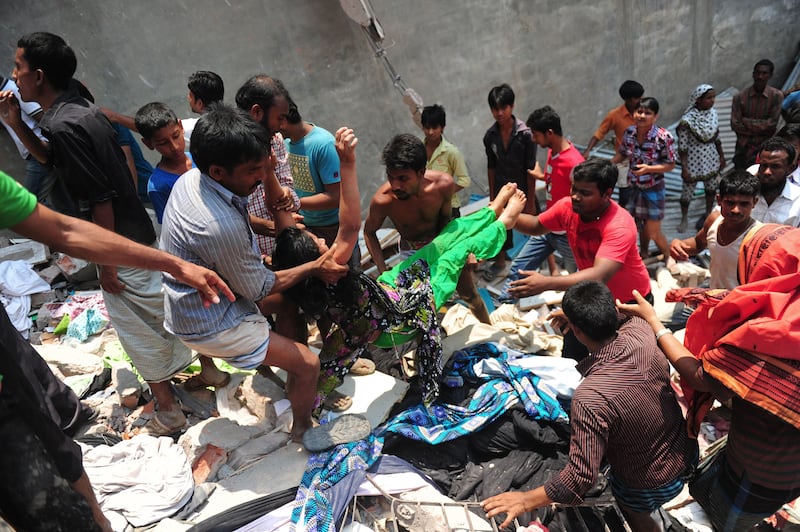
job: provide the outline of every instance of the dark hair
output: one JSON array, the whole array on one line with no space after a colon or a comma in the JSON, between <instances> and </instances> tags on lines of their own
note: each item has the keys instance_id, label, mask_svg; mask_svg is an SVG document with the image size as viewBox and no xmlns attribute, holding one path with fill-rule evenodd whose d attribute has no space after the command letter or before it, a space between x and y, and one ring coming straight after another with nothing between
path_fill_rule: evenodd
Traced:
<instances>
[{"instance_id":1,"label":"dark hair","mask_svg":"<svg viewBox=\"0 0 800 532\"><path fill-rule=\"evenodd\" d=\"M625 80L619 88L619 94L622 99L626 100L632 98L639 98L643 96L644 92L644 87L639 83L633 80Z\"/></svg>"},{"instance_id":2,"label":"dark hair","mask_svg":"<svg viewBox=\"0 0 800 532\"><path fill-rule=\"evenodd\" d=\"M178 119L174 111L165 104L160 102L151 102L143 106L137 111L134 119L137 131L141 134L144 139L148 140L160 129L170 125L174 125L178 123Z\"/></svg>"},{"instance_id":3,"label":"dark hair","mask_svg":"<svg viewBox=\"0 0 800 532\"><path fill-rule=\"evenodd\" d=\"M288 101L292 101L288 92L280 80L271 77L264 74L260 74L250 77L238 90L235 99L237 106L243 110L249 112L253 105L258 104L267 112L275 103L275 98L282 97Z\"/></svg>"},{"instance_id":4,"label":"dark hair","mask_svg":"<svg viewBox=\"0 0 800 532\"><path fill-rule=\"evenodd\" d=\"M218 165L231 172L236 165L262 158L270 152L270 136L266 130L252 119L246 112L220 102L211 105L209 111L201 116L196 124L191 137L190 151L197 168L207 174L211 165Z\"/></svg>"},{"instance_id":5,"label":"dark hair","mask_svg":"<svg viewBox=\"0 0 800 532\"><path fill-rule=\"evenodd\" d=\"M613 337L619 327L619 318L613 297L609 289L604 283L593 280L579 282L567 289L563 297L562 304L563 311L570 323L578 328L591 339L595 341L603 341Z\"/></svg>"},{"instance_id":6,"label":"dark hair","mask_svg":"<svg viewBox=\"0 0 800 532\"><path fill-rule=\"evenodd\" d=\"M387 143L382 152L382 161L388 170L400 170L409 169L419 172L425 169L427 161L427 155L425 147L422 141L414 135L410 134L399 134L394 137Z\"/></svg>"},{"instance_id":7,"label":"dark hair","mask_svg":"<svg viewBox=\"0 0 800 532\"><path fill-rule=\"evenodd\" d=\"M444 107L440 105L434 104L423 108L421 116L421 122L424 127L429 127L433 128L438 127L446 127L446 115Z\"/></svg>"},{"instance_id":8,"label":"dark hair","mask_svg":"<svg viewBox=\"0 0 800 532\"><path fill-rule=\"evenodd\" d=\"M595 157L591 157L585 161L580 163L574 167L572 175L573 181L588 182L592 182L596 183L598 189L602 194L611 189L612 191L617 182L618 174L617 167L608 160Z\"/></svg>"},{"instance_id":9,"label":"dark hair","mask_svg":"<svg viewBox=\"0 0 800 532\"><path fill-rule=\"evenodd\" d=\"M549 129L559 136L563 136L560 117L552 107L548 106L543 107L535 110L529 115L526 124L531 130L546 133Z\"/></svg>"},{"instance_id":10,"label":"dark hair","mask_svg":"<svg viewBox=\"0 0 800 532\"><path fill-rule=\"evenodd\" d=\"M276 271L292 268L316 260L321 256L317 244L306 231L293 227L289 227L282 230L276 237L276 245L273 255L273 267ZM332 298L331 293L322 280L310 276L297 283L284 291L285 296L301 308L308 318L319 319L327 310ZM358 285L358 274L351 270L346 276L338 281L334 289L333 296L337 302L348 307L356 306L356 298L359 294Z\"/></svg>"},{"instance_id":11,"label":"dark hair","mask_svg":"<svg viewBox=\"0 0 800 532\"><path fill-rule=\"evenodd\" d=\"M762 143L759 149L759 153L765 151L771 152L774 151L782 151L786 152L788 156L787 163L788 165L792 165L795 159L797 153L793 145L785 139L780 137L771 137Z\"/></svg>"},{"instance_id":12,"label":"dark hair","mask_svg":"<svg viewBox=\"0 0 800 532\"><path fill-rule=\"evenodd\" d=\"M289 100L288 112L286 118L287 122L294 125L298 124L302 121L302 117L296 104L293 100Z\"/></svg>"},{"instance_id":13,"label":"dark hair","mask_svg":"<svg viewBox=\"0 0 800 532\"><path fill-rule=\"evenodd\" d=\"M719 183L718 192L720 198L731 195L740 195L757 197L760 189L760 184L758 178L748 172L744 169L732 169L723 175Z\"/></svg>"},{"instance_id":14,"label":"dark hair","mask_svg":"<svg viewBox=\"0 0 800 532\"><path fill-rule=\"evenodd\" d=\"M23 50L23 56L31 70L40 69L54 88L60 91L67 90L69 83L77 68L77 60L73 50L62 37L51 33L43 32L36 32L25 35L18 40L17 47Z\"/></svg>"},{"instance_id":15,"label":"dark hair","mask_svg":"<svg viewBox=\"0 0 800 532\"><path fill-rule=\"evenodd\" d=\"M660 108L659 103L655 98L651 97L645 97L640 100L638 104L637 108L643 108L649 110L651 110L654 114L658 114Z\"/></svg>"},{"instance_id":16,"label":"dark hair","mask_svg":"<svg viewBox=\"0 0 800 532\"><path fill-rule=\"evenodd\" d=\"M488 95L488 103L491 109L498 109L507 106L513 106L515 101L515 95L512 89L509 85L504 83L491 89Z\"/></svg>"},{"instance_id":17,"label":"dark hair","mask_svg":"<svg viewBox=\"0 0 800 532\"><path fill-rule=\"evenodd\" d=\"M775 136L791 142L792 140L796 140L800 139L800 123L792 122L786 124L777 132Z\"/></svg>"},{"instance_id":18,"label":"dark hair","mask_svg":"<svg viewBox=\"0 0 800 532\"><path fill-rule=\"evenodd\" d=\"M775 68L774 64L771 60L767 59L761 59L755 64L753 69L755 73L755 70L760 66L765 66L769 68L770 72L770 74L774 73L774 68Z\"/></svg>"},{"instance_id":19,"label":"dark hair","mask_svg":"<svg viewBox=\"0 0 800 532\"><path fill-rule=\"evenodd\" d=\"M214 72L201 70L193 73L188 79L188 88L193 94L195 98L201 100L206 107L216 102L222 101L224 96L224 84L222 78Z\"/></svg>"}]
</instances>

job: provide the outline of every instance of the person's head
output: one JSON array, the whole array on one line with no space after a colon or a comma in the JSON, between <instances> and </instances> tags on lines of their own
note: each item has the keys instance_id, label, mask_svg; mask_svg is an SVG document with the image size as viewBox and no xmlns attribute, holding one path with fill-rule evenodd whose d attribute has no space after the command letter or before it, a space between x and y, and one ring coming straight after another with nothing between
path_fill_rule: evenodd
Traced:
<instances>
[{"instance_id":1,"label":"person's head","mask_svg":"<svg viewBox=\"0 0 800 532\"><path fill-rule=\"evenodd\" d=\"M224 94L224 84L222 78L214 72L201 70L191 74L188 80L188 99L191 110L197 113L202 113L206 108L212 104L223 100Z\"/></svg>"},{"instance_id":2,"label":"person's head","mask_svg":"<svg viewBox=\"0 0 800 532\"><path fill-rule=\"evenodd\" d=\"M762 193L783 189L787 176L794 170L796 154L795 150L791 143L782 138L773 137L768 139L761 145L758 158L759 162L758 175Z\"/></svg>"},{"instance_id":3,"label":"person's head","mask_svg":"<svg viewBox=\"0 0 800 532\"><path fill-rule=\"evenodd\" d=\"M134 119L137 130L142 136L142 141L149 149L157 151L164 159L172 161L181 161L185 156L185 147L184 130L174 111L165 104L160 102L153 102L144 105L137 112Z\"/></svg>"},{"instance_id":4,"label":"person's head","mask_svg":"<svg viewBox=\"0 0 800 532\"><path fill-rule=\"evenodd\" d=\"M280 131L284 138L289 138L295 141L297 141L304 137L304 123L296 103L290 99L285 120L281 122L281 126Z\"/></svg>"},{"instance_id":5,"label":"person's head","mask_svg":"<svg viewBox=\"0 0 800 532\"><path fill-rule=\"evenodd\" d=\"M717 201L720 206L722 215L726 220L730 220L735 223L748 221L758 197L760 186L759 180L744 169L732 169L723 176L719 184L717 196Z\"/></svg>"},{"instance_id":6,"label":"person's head","mask_svg":"<svg viewBox=\"0 0 800 532\"><path fill-rule=\"evenodd\" d=\"M630 111L635 110L644 93L644 87L639 83L633 80L625 80L619 88L619 95L624 101L626 106Z\"/></svg>"},{"instance_id":7,"label":"person's head","mask_svg":"<svg viewBox=\"0 0 800 532\"><path fill-rule=\"evenodd\" d=\"M754 81L753 86L758 92L762 92L771 78L774 72L774 63L768 59L763 59L755 63L752 76Z\"/></svg>"},{"instance_id":8,"label":"person's head","mask_svg":"<svg viewBox=\"0 0 800 532\"><path fill-rule=\"evenodd\" d=\"M795 155L794 164L797 165L800 154L800 123L789 123L785 125L777 132L776 137L784 139L794 147L795 151Z\"/></svg>"},{"instance_id":9,"label":"person's head","mask_svg":"<svg viewBox=\"0 0 800 532\"><path fill-rule=\"evenodd\" d=\"M426 140L428 142L437 143L441 140L444 129L446 125L446 115L444 107L437 104L424 107L421 116L421 121Z\"/></svg>"},{"instance_id":10,"label":"person's head","mask_svg":"<svg viewBox=\"0 0 800 532\"><path fill-rule=\"evenodd\" d=\"M386 168L387 177L393 194L400 200L405 200L417 194L426 169L427 155L425 147L421 140L412 134L399 134L392 138L383 149L382 156L382 161Z\"/></svg>"},{"instance_id":11,"label":"person's head","mask_svg":"<svg viewBox=\"0 0 800 532\"><path fill-rule=\"evenodd\" d=\"M270 152L270 135L244 112L220 102L212 105L206 113L201 116L194 128L191 139L191 153L197 168L235 194L245 197L253 191L261 181L266 169L266 159Z\"/></svg>"},{"instance_id":12,"label":"person's head","mask_svg":"<svg viewBox=\"0 0 800 532\"><path fill-rule=\"evenodd\" d=\"M289 105L291 98L288 92L280 80L275 79L263 74L252 76L238 90L235 99L237 106L248 113L252 118L266 128L272 136L283 128L289 112Z\"/></svg>"},{"instance_id":13,"label":"person's head","mask_svg":"<svg viewBox=\"0 0 800 532\"><path fill-rule=\"evenodd\" d=\"M41 91L48 82L54 91L63 91L67 89L77 67L77 60L73 49L66 43L62 37L46 32L36 32L25 35L18 40L15 56L12 77L18 87L21 99L25 101L36 101Z\"/></svg>"},{"instance_id":14,"label":"person's head","mask_svg":"<svg viewBox=\"0 0 800 532\"><path fill-rule=\"evenodd\" d=\"M601 282L592 280L579 282L567 289L562 300L562 309L570 325L578 340L585 344L586 337L596 343L601 343L611 339L615 336L619 325L619 318L613 297L607 286Z\"/></svg>"},{"instance_id":15,"label":"person's head","mask_svg":"<svg viewBox=\"0 0 800 532\"><path fill-rule=\"evenodd\" d=\"M646 97L641 99L633 115L638 128L645 129L651 128L655 123L658 117L659 107L658 101L652 97Z\"/></svg>"},{"instance_id":16,"label":"person's head","mask_svg":"<svg viewBox=\"0 0 800 532\"><path fill-rule=\"evenodd\" d=\"M515 99L515 95L511 87L507 84L502 84L492 88L488 95L488 103L494 118L498 123L505 123L511 120Z\"/></svg>"},{"instance_id":17,"label":"person's head","mask_svg":"<svg viewBox=\"0 0 800 532\"><path fill-rule=\"evenodd\" d=\"M617 181L618 173L617 167L608 160L593 157L575 166L572 172L572 188L571 195L573 211L580 215L585 220L592 220L604 212L608 207Z\"/></svg>"},{"instance_id":18,"label":"person's head","mask_svg":"<svg viewBox=\"0 0 800 532\"><path fill-rule=\"evenodd\" d=\"M693 106L701 111L705 111L711 109L715 102L716 93L713 87L707 84L702 84L695 89L691 95L690 99Z\"/></svg>"},{"instance_id":19,"label":"person's head","mask_svg":"<svg viewBox=\"0 0 800 532\"><path fill-rule=\"evenodd\" d=\"M552 107L547 106L534 110L529 116L525 124L531 129L534 140L539 146L546 148L552 148L554 141L563 136L560 119L560 117Z\"/></svg>"}]
</instances>

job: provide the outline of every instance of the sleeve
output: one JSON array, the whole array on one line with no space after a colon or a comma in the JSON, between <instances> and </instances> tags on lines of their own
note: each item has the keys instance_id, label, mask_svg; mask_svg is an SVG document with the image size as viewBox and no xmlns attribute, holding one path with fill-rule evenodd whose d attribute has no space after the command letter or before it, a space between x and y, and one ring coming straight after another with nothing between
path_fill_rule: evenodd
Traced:
<instances>
[{"instance_id":1,"label":"sleeve","mask_svg":"<svg viewBox=\"0 0 800 532\"><path fill-rule=\"evenodd\" d=\"M493 169L497 167L497 154L494 152L492 144L490 131L487 131L483 138L483 143L485 148L485 152L487 157L487 166L489 169Z\"/></svg>"},{"instance_id":2,"label":"sleeve","mask_svg":"<svg viewBox=\"0 0 800 532\"><path fill-rule=\"evenodd\" d=\"M163 214L171 192L171 188L165 188L158 178L158 174L154 172L148 181L147 192L157 216L159 224L163 224Z\"/></svg>"},{"instance_id":3,"label":"sleeve","mask_svg":"<svg viewBox=\"0 0 800 532\"><path fill-rule=\"evenodd\" d=\"M731 108L731 113L730 124L733 131L738 134L743 134L747 133L745 126L742 122L741 103L741 92L735 95L732 101Z\"/></svg>"},{"instance_id":4,"label":"sleeve","mask_svg":"<svg viewBox=\"0 0 800 532\"><path fill-rule=\"evenodd\" d=\"M533 139L532 133L530 131L526 131L524 135L525 146L526 154L526 169L530 170L534 168L536 164L537 149L537 145Z\"/></svg>"},{"instance_id":5,"label":"sleeve","mask_svg":"<svg viewBox=\"0 0 800 532\"><path fill-rule=\"evenodd\" d=\"M319 146L315 153L314 162L323 184L327 185L331 184L340 183L340 163L338 155L335 148L334 140L332 138L327 140Z\"/></svg>"},{"instance_id":6,"label":"sleeve","mask_svg":"<svg viewBox=\"0 0 800 532\"><path fill-rule=\"evenodd\" d=\"M35 208L37 203L36 196L29 192L18 182L8 175L0 171L0 197L4 198L0 206L0 228L7 228L15 225L21 222L31 214Z\"/></svg>"},{"instance_id":7,"label":"sleeve","mask_svg":"<svg viewBox=\"0 0 800 532\"><path fill-rule=\"evenodd\" d=\"M771 98L770 103L769 114L767 117L767 123L773 127L777 127L778 124L781 117L781 111L784 98L783 93L779 90L775 90L773 98Z\"/></svg>"},{"instance_id":8,"label":"sleeve","mask_svg":"<svg viewBox=\"0 0 800 532\"><path fill-rule=\"evenodd\" d=\"M689 136L690 134L688 127L683 121L677 126L676 131L678 138L678 153L683 154L687 153L688 151Z\"/></svg>"},{"instance_id":9,"label":"sleeve","mask_svg":"<svg viewBox=\"0 0 800 532\"><path fill-rule=\"evenodd\" d=\"M631 248L636 248L637 234L634 223L625 223L618 217L617 217L606 225L603 230L601 241L596 253L596 257L609 259L619 263L624 264L628 253Z\"/></svg>"},{"instance_id":10,"label":"sleeve","mask_svg":"<svg viewBox=\"0 0 800 532\"><path fill-rule=\"evenodd\" d=\"M111 123L117 134L117 140L120 146L129 146L136 142L130 130L116 123Z\"/></svg>"},{"instance_id":11,"label":"sleeve","mask_svg":"<svg viewBox=\"0 0 800 532\"><path fill-rule=\"evenodd\" d=\"M42 109L38 102L26 102L22 100L17 91L15 91L21 109L24 113L30 117L32 117L38 113L42 112Z\"/></svg>"},{"instance_id":12,"label":"sleeve","mask_svg":"<svg viewBox=\"0 0 800 532\"><path fill-rule=\"evenodd\" d=\"M594 132L593 137L597 139L598 141L602 141L611 129L612 129L614 120L613 111L608 113L601 122L596 131Z\"/></svg>"},{"instance_id":13,"label":"sleeve","mask_svg":"<svg viewBox=\"0 0 800 532\"><path fill-rule=\"evenodd\" d=\"M281 186L290 188L291 193L294 205L293 211L297 211L300 207L300 201L295 191L288 158L288 154L282 136L277 134L272 137L271 144L277 163L275 170L276 176Z\"/></svg>"},{"instance_id":14,"label":"sleeve","mask_svg":"<svg viewBox=\"0 0 800 532\"><path fill-rule=\"evenodd\" d=\"M580 400L579 395L573 401L571 417L571 434L568 464L562 471L549 479L544 486L546 494L554 501L559 503L574 505L582 503L584 495L597 481L602 460L607 447L609 431L609 424L603 418L599 409L591 408Z\"/></svg>"},{"instance_id":15,"label":"sleeve","mask_svg":"<svg viewBox=\"0 0 800 532\"><path fill-rule=\"evenodd\" d=\"M538 215L539 222L549 231L562 231L567 229L565 222L565 209L572 210L570 197L564 197L559 200L553 205Z\"/></svg>"},{"instance_id":16,"label":"sleeve","mask_svg":"<svg viewBox=\"0 0 800 532\"><path fill-rule=\"evenodd\" d=\"M674 137L672 135L668 130L663 129L662 146L659 155L661 162L667 164L676 162L677 156L677 148Z\"/></svg>"},{"instance_id":17,"label":"sleeve","mask_svg":"<svg viewBox=\"0 0 800 532\"><path fill-rule=\"evenodd\" d=\"M449 166L452 171L452 175L457 186L464 188L468 187L471 182L463 156L457 148L453 147L450 156Z\"/></svg>"},{"instance_id":18,"label":"sleeve","mask_svg":"<svg viewBox=\"0 0 800 532\"><path fill-rule=\"evenodd\" d=\"M631 126L630 128L626 129L621 140L617 149L618 153L626 157L630 157L633 152L631 138L632 140L633 131L635 131L635 126Z\"/></svg>"}]
</instances>

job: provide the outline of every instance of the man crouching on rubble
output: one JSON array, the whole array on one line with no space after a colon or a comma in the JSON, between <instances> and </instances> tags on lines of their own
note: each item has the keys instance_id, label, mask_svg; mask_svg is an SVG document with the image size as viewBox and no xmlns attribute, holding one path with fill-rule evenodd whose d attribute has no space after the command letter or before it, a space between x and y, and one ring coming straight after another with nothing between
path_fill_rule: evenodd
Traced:
<instances>
[{"instance_id":1,"label":"man crouching on rubble","mask_svg":"<svg viewBox=\"0 0 800 532\"><path fill-rule=\"evenodd\" d=\"M551 314L552 323L563 330L568 327L591 354L576 365L584 379L575 391L571 409L571 438L568 464L562 471L549 479L543 486L527 492L508 492L488 498L481 503L489 518L505 512L506 518L500 528L509 526L515 517L552 503L571 505L581 504L585 493L596 484L603 458L610 464L609 484L632 529L637 532L662 530L650 514L678 494L697 459L696 441L688 438L684 419L669 382L669 368L651 329L644 320L618 316L611 293L605 285L596 281L583 281L569 288L563 297L562 310Z\"/></svg>"},{"instance_id":2,"label":"man crouching on rubble","mask_svg":"<svg viewBox=\"0 0 800 532\"><path fill-rule=\"evenodd\" d=\"M335 247L315 261L277 272L268 271L255 248L247 210L247 198L274 168L275 159L270 152L270 134L241 110L215 103L199 120L192 134L191 155L197 167L183 174L174 185L164 212L161 240L162 249L185 260L215 270L229 285L237 297L234 302L223 301L209 308L202 306L201 293L168 274L164 274L165 304L165 328L190 348L207 356L224 358L229 364L242 369L255 369L262 364L278 366L288 371L287 392L293 411L292 440L298 442L312 423L311 415L319 372L319 359L304 345L271 332L265 315L282 311L281 291L310 276L316 276L329 283L337 282L347 271L347 267L337 264L333 258Z\"/></svg>"}]
</instances>

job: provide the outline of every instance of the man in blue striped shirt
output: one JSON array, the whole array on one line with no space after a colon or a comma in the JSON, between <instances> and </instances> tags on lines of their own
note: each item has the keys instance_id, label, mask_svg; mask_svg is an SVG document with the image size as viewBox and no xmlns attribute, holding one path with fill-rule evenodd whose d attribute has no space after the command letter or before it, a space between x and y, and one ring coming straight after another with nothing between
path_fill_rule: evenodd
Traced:
<instances>
[{"instance_id":1,"label":"man in blue striped shirt","mask_svg":"<svg viewBox=\"0 0 800 532\"><path fill-rule=\"evenodd\" d=\"M234 367L253 370L263 363L280 367L288 371L287 394L292 404L293 418L292 439L299 442L304 431L311 426L311 414L319 371L319 360L306 346L278 334L270 334L265 314L282 312L283 304L282 291L309 276L316 276L327 282L335 282L348 271L332 259L332 249L315 262L273 273L263 265L248 221L247 197L269 173L274 173L274 158L270 154L270 134L244 113L225 105L216 105L200 118L193 133L191 153L197 167L187 172L176 182L164 213L161 243L162 248L190 262L208 267L224 278L236 295L236 300L205 308L197 291L166 274L164 280L166 299L166 328L198 353L223 358Z\"/></svg>"}]
</instances>

